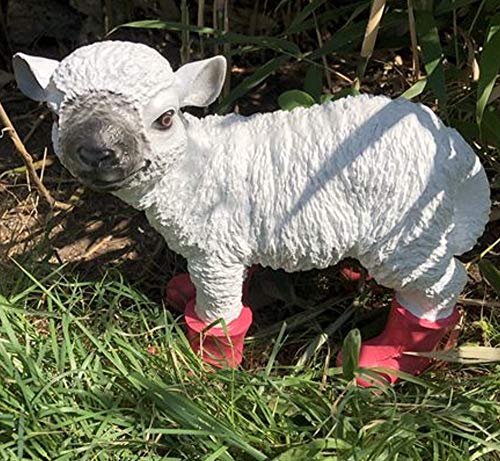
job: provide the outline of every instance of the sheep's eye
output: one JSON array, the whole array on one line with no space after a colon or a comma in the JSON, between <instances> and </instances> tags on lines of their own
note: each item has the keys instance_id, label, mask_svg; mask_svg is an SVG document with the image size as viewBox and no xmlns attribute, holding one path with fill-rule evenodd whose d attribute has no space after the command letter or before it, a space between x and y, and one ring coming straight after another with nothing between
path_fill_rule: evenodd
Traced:
<instances>
[{"instance_id":1,"label":"sheep's eye","mask_svg":"<svg viewBox=\"0 0 500 461\"><path fill-rule=\"evenodd\" d=\"M172 126L173 122L174 111L175 110L171 109L162 114L154 123L155 128L162 130L167 130Z\"/></svg>"}]
</instances>

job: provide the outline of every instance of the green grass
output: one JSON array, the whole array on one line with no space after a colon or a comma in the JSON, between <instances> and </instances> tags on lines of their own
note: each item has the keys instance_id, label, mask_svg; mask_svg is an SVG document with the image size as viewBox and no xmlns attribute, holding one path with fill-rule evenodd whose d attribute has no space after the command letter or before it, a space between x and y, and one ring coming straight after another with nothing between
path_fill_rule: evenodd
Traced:
<instances>
[{"instance_id":1,"label":"green grass","mask_svg":"<svg viewBox=\"0 0 500 461\"><path fill-rule=\"evenodd\" d=\"M82 282L60 269L45 276L34 276L34 272L47 273L35 264L31 273L18 266L3 279L10 282L0 299L0 460L17 460L276 460L498 460L500 451L499 396L500 366L453 367L431 371L423 377L377 393L356 387L342 378L340 370L325 362L325 355L318 354L305 368L279 366L280 354L295 337L282 325L280 332L247 345L247 354L262 352L270 361L255 369L209 372L191 351L183 332L181 320L112 273L95 282ZM494 318L489 337L498 338L499 326Z\"/></svg>"}]
</instances>

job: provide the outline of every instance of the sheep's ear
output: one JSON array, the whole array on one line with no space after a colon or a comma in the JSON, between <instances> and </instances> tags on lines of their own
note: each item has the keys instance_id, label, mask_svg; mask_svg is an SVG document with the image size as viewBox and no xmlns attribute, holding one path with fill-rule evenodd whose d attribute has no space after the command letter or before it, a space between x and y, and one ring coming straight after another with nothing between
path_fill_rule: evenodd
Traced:
<instances>
[{"instance_id":1,"label":"sheep's ear","mask_svg":"<svg viewBox=\"0 0 500 461\"><path fill-rule=\"evenodd\" d=\"M59 64L59 61L40 57L32 56L21 53L16 53L13 58L13 67L16 80L19 88L25 95L34 100L39 101L46 101L46 89L49 83L52 74Z\"/></svg>"},{"instance_id":2,"label":"sheep's ear","mask_svg":"<svg viewBox=\"0 0 500 461\"><path fill-rule=\"evenodd\" d=\"M214 102L221 92L224 83L226 72L226 59L222 56L217 56L212 58L191 63L186 64L178 69L175 74L177 86L179 90L179 97L180 107L189 106L205 107Z\"/></svg>"}]
</instances>

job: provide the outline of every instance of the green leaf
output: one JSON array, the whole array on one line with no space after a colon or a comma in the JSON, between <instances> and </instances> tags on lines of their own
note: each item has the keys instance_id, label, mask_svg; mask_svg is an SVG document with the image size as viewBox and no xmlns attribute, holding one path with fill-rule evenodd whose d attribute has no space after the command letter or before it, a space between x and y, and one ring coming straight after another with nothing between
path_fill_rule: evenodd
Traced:
<instances>
[{"instance_id":1,"label":"green leaf","mask_svg":"<svg viewBox=\"0 0 500 461\"><path fill-rule=\"evenodd\" d=\"M296 57L300 56L301 52L298 46L294 43L288 40L275 37L255 36L241 34L229 32L222 32L215 38L213 38L206 41L207 44L216 43L221 44L228 43L236 45L245 45L249 44L257 46L264 49L272 49L279 52L286 52Z\"/></svg>"},{"instance_id":2,"label":"green leaf","mask_svg":"<svg viewBox=\"0 0 500 461\"><path fill-rule=\"evenodd\" d=\"M179 22L166 21L156 20L141 20L122 24L116 27L109 31L107 35L110 35L117 30L124 27L130 28L151 29L155 29L175 31L187 31L212 35L219 32L215 29L208 27L200 27L191 25L183 24Z\"/></svg>"},{"instance_id":3,"label":"green leaf","mask_svg":"<svg viewBox=\"0 0 500 461\"><path fill-rule=\"evenodd\" d=\"M230 106L233 103L239 98L245 95L249 91L263 82L274 72L291 58L285 54L276 58L271 59L263 65L254 73L234 88L231 92L220 104L217 108L217 112L225 112Z\"/></svg>"},{"instance_id":4,"label":"green leaf","mask_svg":"<svg viewBox=\"0 0 500 461\"><path fill-rule=\"evenodd\" d=\"M483 276L489 284L495 291L500 296L500 270L497 268L490 262L487 260L483 259L479 261L479 267L481 272Z\"/></svg>"},{"instance_id":5,"label":"green leaf","mask_svg":"<svg viewBox=\"0 0 500 461\"><path fill-rule=\"evenodd\" d=\"M328 40L319 48L314 51L308 58L311 60L315 60L324 56L346 49L346 48L352 50L357 47L363 37L366 26L365 22L357 22L341 30L334 33L332 37Z\"/></svg>"},{"instance_id":6,"label":"green leaf","mask_svg":"<svg viewBox=\"0 0 500 461\"><path fill-rule=\"evenodd\" d=\"M461 135L470 143L479 138L479 130L476 121L467 121L456 119L449 119L449 125L454 128L458 130Z\"/></svg>"},{"instance_id":7,"label":"green leaf","mask_svg":"<svg viewBox=\"0 0 500 461\"><path fill-rule=\"evenodd\" d=\"M500 135L499 131L500 123L500 111L493 105L488 105L485 110L483 114L481 125L481 134L483 142L487 142L495 145L500 152Z\"/></svg>"},{"instance_id":8,"label":"green leaf","mask_svg":"<svg viewBox=\"0 0 500 461\"><path fill-rule=\"evenodd\" d=\"M483 115L490 96L492 91L500 69L500 60L498 55L500 48L500 14L497 14L491 19L486 39L484 44L479 63L480 71L480 75L478 83L477 95L476 118L478 125L481 126Z\"/></svg>"},{"instance_id":9,"label":"green leaf","mask_svg":"<svg viewBox=\"0 0 500 461\"><path fill-rule=\"evenodd\" d=\"M325 94L321 95L320 99L320 103L323 104L332 101L334 97L334 95L330 93Z\"/></svg>"},{"instance_id":10,"label":"green leaf","mask_svg":"<svg viewBox=\"0 0 500 461\"><path fill-rule=\"evenodd\" d=\"M280 95L278 99L278 103L281 109L286 110L292 110L298 107L309 107L313 105L315 101L311 95L303 91L299 90L292 90L284 92Z\"/></svg>"},{"instance_id":11,"label":"green leaf","mask_svg":"<svg viewBox=\"0 0 500 461\"><path fill-rule=\"evenodd\" d=\"M312 14L315 10L325 2L325 0L313 0L308 3L303 10L298 13L294 16L294 19L290 25L287 32L289 34L296 33L298 28L308 16Z\"/></svg>"},{"instance_id":12,"label":"green leaf","mask_svg":"<svg viewBox=\"0 0 500 461\"><path fill-rule=\"evenodd\" d=\"M350 88L345 88L339 91L332 95L329 101L335 101L339 99L341 99L348 96L359 96L361 93L356 89L352 87L348 87Z\"/></svg>"},{"instance_id":13,"label":"green leaf","mask_svg":"<svg viewBox=\"0 0 500 461\"><path fill-rule=\"evenodd\" d=\"M304 88L305 92L312 96L316 102L320 102L321 94L322 91L323 73L324 75L322 67L315 65L311 65L307 70L304 82Z\"/></svg>"},{"instance_id":14,"label":"green leaf","mask_svg":"<svg viewBox=\"0 0 500 461\"><path fill-rule=\"evenodd\" d=\"M350 380L354 378L354 372L358 369L359 365L359 359L361 344L361 335L359 329L354 329L349 332L345 338L343 343L342 354L342 358L343 362L342 364L343 374L345 378Z\"/></svg>"},{"instance_id":15,"label":"green leaf","mask_svg":"<svg viewBox=\"0 0 500 461\"><path fill-rule=\"evenodd\" d=\"M428 11L416 11L415 14L417 34L422 48L423 59L425 70L427 74L427 83L437 98L442 109L446 110L447 100L447 95L445 83L445 77L442 62L443 55L437 27L432 12Z\"/></svg>"},{"instance_id":16,"label":"green leaf","mask_svg":"<svg viewBox=\"0 0 500 461\"><path fill-rule=\"evenodd\" d=\"M270 49L280 52L285 52L298 57L301 53L299 47L294 43L288 40L276 37L255 36L229 32L208 27L201 27L188 25L177 22L154 20L143 20L127 23L119 26L110 31L108 35L120 28L126 27L129 28L152 29L166 30L178 32L193 32L212 36L214 37L206 41L207 44L215 43L220 44L228 43L238 45L255 45L261 48Z\"/></svg>"},{"instance_id":17,"label":"green leaf","mask_svg":"<svg viewBox=\"0 0 500 461\"><path fill-rule=\"evenodd\" d=\"M311 60L315 60L323 56L342 51L352 51L358 48L360 45L366 29L366 21L358 21L358 22L350 24L335 32L332 37L323 44L323 46L317 49L307 57ZM393 12L385 14L380 25L381 30L394 28L400 26L403 20L407 22L407 17L403 17L400 13Z\"/></svg>"},{"instance_id":18,"label":"green leaf","mask_svg":"<svg viewBox=\"0 0 500 461\"><path fill-rule=\"evenodd\" d=\"M427 85L427 79L425 78L420 80L419 80L415 83L408 89L402 94L401 93L400 97L403 98L410 100L419 95L424 91Z\"/></svg>"},{"instance_id":19,"label":"green leaf","mask_svg":"<svg viewBox=\"0 0 500 461\"><path fill-rule=\"evenodd\" d=\"M361 9L364 11L370 7L369 3L364 0L358 2L350 3L344 6L337 6L332 9L323 11L315 18L311 18L304 20L301 24L294 26L294 33L301 33L319 27L325 26L333 22L337 23L340 22L345 27L349 25L357 16Z\"/></svg>"}]
</instances>

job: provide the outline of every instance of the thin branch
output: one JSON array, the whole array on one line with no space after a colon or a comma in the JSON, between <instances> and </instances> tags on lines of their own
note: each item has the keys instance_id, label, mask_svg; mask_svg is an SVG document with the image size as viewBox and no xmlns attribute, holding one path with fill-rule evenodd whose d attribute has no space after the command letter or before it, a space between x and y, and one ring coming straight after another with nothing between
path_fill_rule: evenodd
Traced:
<instances>
[{"instance_id":1,"label":"thin branch","mask_svg":"<svg viewBox=\"0 0 500 461\"><path fill-rule=\"evenodd\" d=\"M8 134L12 141L18 153L21 157L26 166L30 178L36 187L39 193L42 197L49 205L52 208L67 210L72 206L55 200L43 184L36 172L32 157L26 149L24 145L3 107L0 102L0 120L5 127L2 131Z\"/></svg>"},{"instance_id":2,"label":"thin branch","mask_svg":"<svg viewBox=\"0 0 500 461\"><path fill-rule=\"evenodd\" d=\"M323 55L322 58L323 65L326 79L329 92L332 92L333 87L330 73L328 70L328 63L327 59L325 55ZM313 14L313 16L318 44L320 48L322 48L324 43L323 41L316 14L313 9L312 16Z\"/></svg>"},{"instance_id":3,"label":"thin branch","mask_svg":"<svg viewBox=\"0 0 500 461\"><path fill-rule=\"evenodd\" d=\"M468 298L463 297L459 297L458 302L461 304L472 306L481 307L500 308L500 302L498 301L485 300Z\"/></svg>"}]
</instances>

